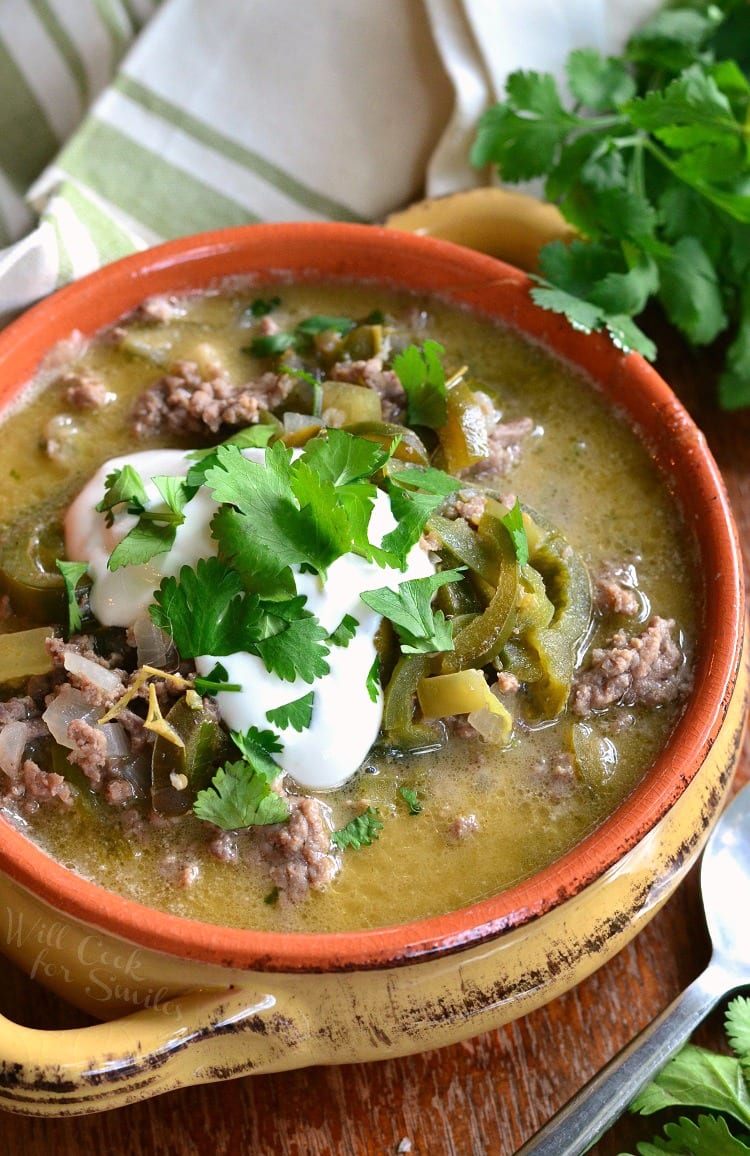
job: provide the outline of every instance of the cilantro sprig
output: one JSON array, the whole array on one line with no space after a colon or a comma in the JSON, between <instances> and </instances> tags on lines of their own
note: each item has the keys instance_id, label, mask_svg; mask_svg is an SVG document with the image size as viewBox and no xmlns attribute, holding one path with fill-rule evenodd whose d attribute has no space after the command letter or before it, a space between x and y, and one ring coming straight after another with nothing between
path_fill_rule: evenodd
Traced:
<instances>
[{"instance_id":1,"label":"cilantro sprig","mask_svg":"<svg viewBox=\"0 0 750 1156\"><path fill-rule=\"evenodd\" d=\"M635 321L655 299L671 322L692 346L707 345L724 333L730 338L719 386L720 402L729 409L750 403L750 58L732 59L750 35L747 7L725 0L717 4L683 5L662 10L631 39L621 57L605 58L587 47L572 52L567 59L567 80L572 102L565 104L550 74L520 70L508 77L505 99L482 115L472 153L475 166L496 165L503 180L510 184L542 177L545 197L555 203L581 237L568 245L558 241L542 248L532 297L540 306L565 315L577 329L606 330L618 345L654 358L656 347Z\"/></svg>"},{"instance_id":2,"label":"cilantro sprig","mask_svg":"<svg viewBox=\"0 0 750 1156\"><path fill-rule=\"evenodd\" d=\"M226 830L234 830L283 822L288 818L289 810L285 799L273 790L271 783L280 774L282 769L272 756L283 748L274 732L251 727L245 732L231 732L231 737L243 757L219 768L213 778L210 786L198 792L193 808L196 816Z\"/></svg>"},{"instance_id":3,"label":"cilantro sprig","mask_svg":"<svg viewBox=\"0 0 750 1156\"><path fill-rule=\"evenodd\" d=\"M300 321L294 329L256 337L242 351L257 357L271 357L279 355L289 349L305 350L309 347L311 339L324 332L332 331L344 336L357 324L352 318L324 315L314 315ZM257 312L254 316L262 316Z\"/></svg>"},{"instance_id":4,"label":"cilantro sprig","mask_svg":"<svg viewBox=\"0 0 750 1156\"><path fill-rule=\"evenodd\" d=\"M655 1156L659 1153L672 1152L695 1156L740 1156L750 1150L750 999L739 995L729 1002L725 1019L727 1036L733 1055L725 1055L691 1044L685 1045L638 1095L631 1106L631 1112L648 1116L664 1109L681 1111L679 1118L665 1125L662 1134L655 1137L652 1143L640 1142L636 1150L643 1156ZM694 1115L683 1114L684 1108Z\"/></svg>"},{"instance_id":5,"label":"cilantro sprig","mask_svg":"<svg viewBox=\"0 0 750 1156\"><path fill-rule=\"evenodd\" d=\"M403 653L429 653L453 650L452 623L446 619L442 611L433 609L431 602L434 594L441 586L461 580L464 576L459 569L440 571L426 577L403 581L395 590L385 587L363 592L361 596L363 601L378 613L392 621L400 640Z\"/></svg>"},{"instance_id":6,"label":"cilantro sprig","mask_svg":"<svg viewBox=\"0 0 750 1156\"><path fill-rule=\"evenodd\" d=\"M331 838L336 847L341 851L351 848L358 851L364 846L369 846L378 838L383 826L378 810L370 806L366 811L352 819L343 827L333 832Z\"/></svg>"}]
</instances>

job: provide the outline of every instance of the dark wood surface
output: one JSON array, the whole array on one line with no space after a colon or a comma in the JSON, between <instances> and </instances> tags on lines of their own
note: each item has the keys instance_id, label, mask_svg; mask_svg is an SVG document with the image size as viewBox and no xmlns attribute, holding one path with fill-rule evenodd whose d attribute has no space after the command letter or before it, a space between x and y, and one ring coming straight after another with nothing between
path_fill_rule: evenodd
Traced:
<instances>
[{"instance_id":1,"label":"dark wood surface","mask_svg":"<svg viewBox=\"0 0 750 1156\"><path fill-rule=\"evenodd\" d=\"M677 995L707 964L709 949L694 869L661 911L627 948L579 987L518 1022L453 1047L398 1060L354 1066L313 1069L188 1089L123 1109L85 1118L44 1120L1 1114L0 1151L7 1156L77 1156L82 1150L121 1156L216 1154L220 1156L385 1156L405 1150L424 1156L509 1156L623 1045ZM740 527L746 566L750 570L750 412L721 414L712 403L711 357L700 359L673 347L659 365L703 428L725 478ZM0 960L0 1010L31 1026L49 1028L85 1025L86 1018L25 978L13 966ZM636 1142L653 1135L650 1121L625 1116L596 1147L597 1156L634 1152ZM707 1047L723 1047L721 1007L701 1028L696 1039ZM747 740L737 782L750 778L750 744Z\"/></svg>"}]
</instances>

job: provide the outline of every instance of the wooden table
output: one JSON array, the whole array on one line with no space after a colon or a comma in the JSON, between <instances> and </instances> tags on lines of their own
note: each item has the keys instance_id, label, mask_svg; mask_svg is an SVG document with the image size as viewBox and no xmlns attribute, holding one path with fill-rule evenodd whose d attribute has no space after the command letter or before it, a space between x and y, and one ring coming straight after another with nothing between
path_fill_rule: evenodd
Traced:
<instances>
[{"instance_id":1,"label":"wooden table","mask_svg":"<svg viewBox=\"0 0 750 1156\"><path fill-rule=\"evenodd\" d=\"M142 1104L91 1117L63 1120L42 1120L2 1114L0 1148L7 1156L77 1156L82 1150L127 1156L207 1154L257 1156L387 1156L400 1150L427 1156L508 1156L624 1044L682 990L706 964L709 951L694 869L672 898L633 943L578 988L514 1024L453 1047L399 1060L249 1078L176 1092ZM727 483L740 527L748 573L750 569L750 413L718 414L711 402L711 361L670 347L660 366L704 429ZM88 1021L0 960L0 1010L31 1026L51 1028L83 1025ZM625 1117L595 1148L599 1156L635 1151L636 1140L651 1138L650 1121ZM698 1041L712 1048L723 1045L721 1008L699 1030ZM750 742L746 742L738 782L750 778Z\"/></svg>"}]
</instances>

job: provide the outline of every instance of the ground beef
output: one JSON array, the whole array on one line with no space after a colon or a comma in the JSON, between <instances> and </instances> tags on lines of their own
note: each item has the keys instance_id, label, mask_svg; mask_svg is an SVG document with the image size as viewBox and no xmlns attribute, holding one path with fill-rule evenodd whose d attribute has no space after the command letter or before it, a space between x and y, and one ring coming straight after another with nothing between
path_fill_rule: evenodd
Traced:
<instances>
[{"instance_id":1,"label":"ground beef","mask_svg":"<svg viewBox=\"0 0 750 1156\"><path fill-rule=\"evenodd\" d=\"M484 512L487 501L487 496L482 494L459 491L453 503L453 508L456 518L462 518L476 528Z\"/></svg>"},{"instance_id":2,"label":"ground beef","mask_svg":"<svg viewBox=\"0 0 750 1156\"><path fill-rule=\"evenodd\" d=\"M320 891L328 885L336 872L336 864L331 852L331 839L322 804L316 798L304 796L287 796L290 812L287 822L267 827L259 827L254 829L253 853L267 869L271 880L285 899L295 903L301 901L310 889Z\"/></svg>"},{"instance_id":3,"label":"ground beef","mask_svg":"<svg viewBox=\"0 0 750 1156\"><path fill-rule=\"evenodd\" d=\"M108 709L125 693L127 674L124 670L110 668L110 662L121 660L121 654L114 654L108 658L103 658L96 653L93 640L90 636L84 634L75 636L68 643L53 635L45 640L45 648L53 661L64 669L65 657L68 653L76 653L106 670L110 671L113 676L110 686L104 687L84 673L64 671L67 681L73 686L80 690L87 702L94 706Z\"/></svg>"},{"instance_id":4,"label":"ground beef","mask_svg":"<svg viewBox=\"0 0 750 1156\"><path fill-rule=\"evenodd\" d=\"M566 752L558 752L550 757L541 757L534 765L534 770L541 781L545 796L552 801L560 801L572 792L576 783L576 776L572 756Z\"/></svg>"},{"instance_id":5,"label":"ground beef","mask_svg":"<svg viewBox=\"0 0 750 1156\"><path fill-rule=\"evenodd\" d=\"M638 617L641 611L641 600L636 589L636 576L633 567L616 566L607 562L593 580L593 597L595 609L602 614L615 614L633 618Z\"/></svg>"},{"instance_id":6,"label":"ground beef","mask_svg":"<svg viewBox=\"0 0 750 1156\"><path fill-rule=\"evenodd\" d=\"M101 782L102 774L106 767L108 754L107 736L102 730L91 725L82 719L75 719L68 724L67 733L69 740L75 744L68 754L68 761L78 765L94 786Z\"/></svg>"},{"instance_id":7,"label":"ground beef","mask_svg":"<svg viewBox=\"0 0 750 1156\"><path fill-rule=\"evenodd\" d=\"M231 862L236 860L238 853L236 838L231 832L223 830L217 828L215 833L208 844L209 853L216 859L221 862Z\"/></svg>"},{"instance_id":8,"label":"ground beef","mask_svg":"<svg viewBox=\"0 0 750 1156\"><path fill-rule=\"evenodd\" d=\"M112 777L105 784L102 791L102 795L107 803L112 806L121 806L132 799L134 795L134 788L131 782L122 778Z\"/></svg>"},{"instance_id":9,"label":"ground beef","mask_svg":"<svg viewBox=\"0 0 750 1156\"><path fill-rule=\"evenodd\" d=\"M406 402L406 395L397 374L393 370L383 368L383 357L375 356L366 360L342 361L335 364L330 371L331 380L359 384L373 389L380 395L383 419L387 421L395 421L402 415Z\"/></svg>"},{"instance_id":10,"label":"ground beef","mask_svg":"<svg viewBox=\"0 0 750 1156\"><path fill-rule=\"evenodd\" d=\"M505 423L496 423L489 433L489 447L487 456L475 464L459 472L458 476L468 478L487 478L507 475L520 459L524 442L535 429L534 421L529 416Z\"/></svg>"},{"instance_id":11,"label":"ground beef","mask_svg":"<svg viewBox=\"0 0 750 1156\"><path fill-rule=\"evenodd\" d=\"M57 383L64 389L65 402L74 409L87 410L91 411L103 408L115 396L108 391L104 382L90 374L81 374L70 371L61 376Z\"/></svg>"},{"instance_id":12,"label":"ground beef","mask_svg":"<svg viewBox=\"0 0 750 1156\"><path fill-rule=\"evenodd\" d=\"M27 813L32 813L38 809L39 805L54 801L66 808L72 807L76 797L76 792L62 775L52 772L45 772L30 758L23 763L21 778L23 797L22 809Z\"/></svg>"},{"instance_id":13,"label":"ground beef","mask_svg":"<svg viewBox=\"0 0 750 1156\"><path fill-rule=\"evenodd\" d=\"M447 834L450 841L455 842L461 842L479 830L479 822L475 814L472 813L467 815L460 815L455 817L449 826Z\"/></svg>"},{"instance_id":14,"label":"ground beef","mask_svg":"<svg viewBox=\"0 0 750 1156\"><path fill-rule=\"evenodd\" d=\"M508 671L501 670L497 674L495 685L492 689L503 695L513 694L517 693L520 687L520 682L516 675Z\"/></svg>"},{"instance_id":15,"label":"ground beef","mask_svg":"<svg viewBox=\"0 0 750 1156\"><path fill-rule=\"evenodd\" d=\"M234 385L225 373L219 372L210 380L205 380L197 363L192 361L176 361L168 373L140 395L131 414L131 427L137 439L142 440L156 433L169 433L181 435L216 433L223 427L241 427L256 423L261 409L274 409L285 399L294 383L293 376L266 372L255 381L240 385Z\"/></svg>"},{"instance_id":16,"label":"ground beef","mask_svg":"<svg viewBox=\"0 0 750 1156\"><path fill-rule=\"evenodd\" d=\"M678 700L687 692L690 680L681 646L673 636L674 622L654 615L640 635L628 635L622 630L617 632L606 647L592 650L590 665L574 677L570 701L570 709L581 717L588 717L593 711L605 709L615 704L657 706Z\"/></svg>"},{"instance_id":17,"label":"ground beef","mask_svg":"<svg viewBox=\"0 0 750 1156\"><path fill-rule=\"evenodd\" d=\"M31 696L26 695L12 698L4 702L0 702L0 728L11 722L22 721L40 716L41 711L39 705Z\"/></svg>"},{"instance_id":18,"label":"ground beef","mask_svg":"<svg viewBox=\"0 0 750 1156\"><path fill-rule=\"evenodd\" d=\"M184 307L168 296L155 295L142 302L129 316L128 321L133 322L141 322L152 323L156 325L165 324L182 316L184 312Z\"/></svg>"}]
</instances>

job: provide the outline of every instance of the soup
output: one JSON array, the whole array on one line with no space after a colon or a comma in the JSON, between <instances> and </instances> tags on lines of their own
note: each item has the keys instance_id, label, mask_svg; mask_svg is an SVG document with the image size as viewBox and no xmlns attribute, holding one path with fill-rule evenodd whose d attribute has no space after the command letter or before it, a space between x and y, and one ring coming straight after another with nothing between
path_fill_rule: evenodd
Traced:
<instances>
[{"instance_id":1,"label":"soup","mask_svg":"<svg viewBox=\"0 0 750 1156\"><path fill-rule=\"evenodd\" d=\"M452 910L496 893L558 858L603 820L641 777L674 727L689 691L696 620L693 549L668 492L636 436L580 375L502 326L445 304L365 286L252 286L235 283L211 292L150 301L96 338L59 348L2 429L6 484L0 563L4 597L0 639L2 812L59 862L103 886L157 908L228 926L318 931L383 926Z\"/></svg>"}]
</instances>

